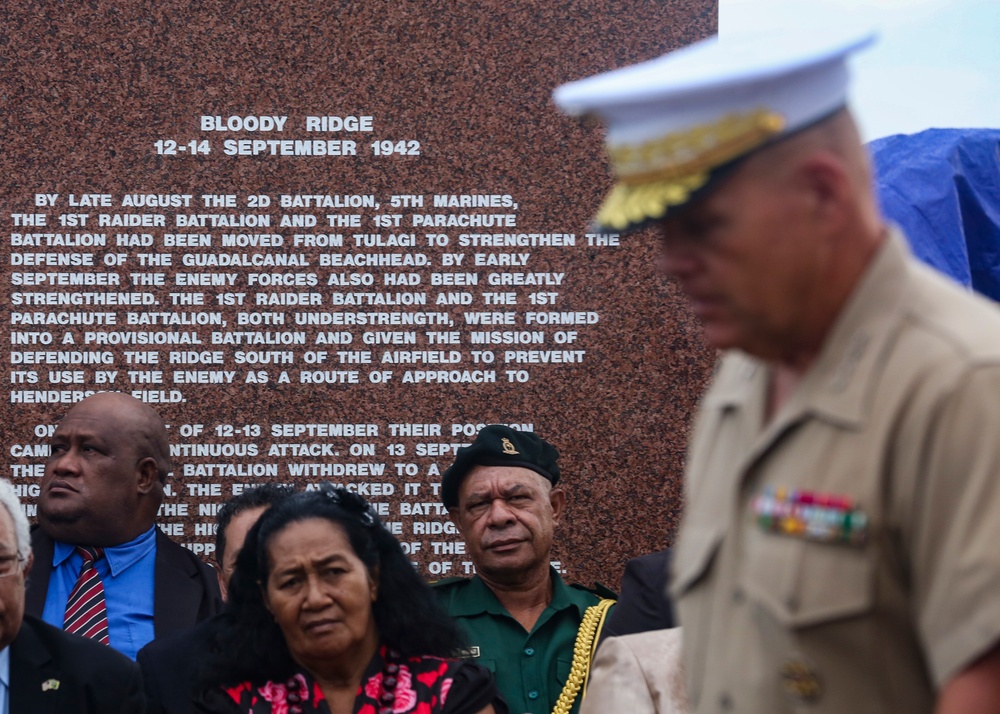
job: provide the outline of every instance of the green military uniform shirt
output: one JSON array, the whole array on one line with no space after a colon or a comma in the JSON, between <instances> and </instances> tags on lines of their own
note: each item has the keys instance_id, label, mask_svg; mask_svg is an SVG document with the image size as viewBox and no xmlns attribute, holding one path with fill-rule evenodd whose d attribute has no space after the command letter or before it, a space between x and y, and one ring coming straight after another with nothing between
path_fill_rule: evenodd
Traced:
<instances>
[{"instance_id":1,"label":"green military uniform shirt","mask_svg":"<svg viewBox=\"0 0 1000 714\"><path fill-rule=\"evenodd\" d=\"M470 579L449 579L435 584L435 589L445 610L459 622L466 634L474 661L492 670L499 690L505 698L512 714L550 714L569 675L578 628L587 608L597 604L601 598L585 590L567 586L553 568L551 572L553 588L552 600L529 633L503 606L490 589L477 575ZM582 691L571 711L578 712Z\"/></svg>"}]
</instances>

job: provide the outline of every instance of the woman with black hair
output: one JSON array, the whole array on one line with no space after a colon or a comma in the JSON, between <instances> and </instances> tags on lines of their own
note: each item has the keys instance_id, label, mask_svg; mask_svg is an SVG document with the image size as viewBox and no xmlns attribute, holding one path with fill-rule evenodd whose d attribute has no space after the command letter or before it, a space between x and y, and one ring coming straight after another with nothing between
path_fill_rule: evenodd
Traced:
<instances>
[{"instance_id":1,"label":"woman with black hair","mask_svg":"<svg viewBox=\"0 0 1000 714\"><path fill-rule=\"evenodd\" d=\"M203 712L253 714L506 714L507 710L487 669L456 658L464 646L456 624L441 610L428 586L421 580L393 536L383 528L376 513L362 497L324 483L319 490L293 495L266 511L248 535L230 583L230 598L215 635L212 660L202 679L197 707Z\"/></svg>"}]
</instances>

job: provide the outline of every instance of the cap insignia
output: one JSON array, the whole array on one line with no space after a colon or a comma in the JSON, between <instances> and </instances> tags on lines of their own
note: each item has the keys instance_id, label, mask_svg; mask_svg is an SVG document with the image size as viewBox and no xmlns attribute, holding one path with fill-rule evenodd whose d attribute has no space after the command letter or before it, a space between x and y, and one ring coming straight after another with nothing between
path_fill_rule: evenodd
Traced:
<instances>
[{"instance_id":1,"label":"cap insignia","mask_svg":"<svg viewBox=\"0 0 1000 714\"><path fill-rule=\"evenodd\" d=\"M505 437L501 439L503 453L507 455L520 455L520 454L512 443L508 438Z\"/></svg>"},{"instance_id":2,"label":"cap insignia","mask_svg":"<svg viewBox=\"0 0 1000 714\"><path fill-rule=\"evenodd\" d=\"M785 119L778 114L762 108L743 113L728 113L715 121L702 124L641 144L611 146L608 151L616 172L622 182L628 185L636 185L654 181L677 180L693 175L708 172L733 160L760 146L785 128Z\"/></svg>"}]
</instances>

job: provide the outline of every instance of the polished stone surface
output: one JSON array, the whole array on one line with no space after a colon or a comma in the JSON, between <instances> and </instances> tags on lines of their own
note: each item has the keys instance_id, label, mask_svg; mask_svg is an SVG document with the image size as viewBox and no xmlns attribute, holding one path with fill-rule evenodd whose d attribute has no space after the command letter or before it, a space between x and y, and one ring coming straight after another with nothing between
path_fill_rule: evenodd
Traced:
<instances>
[{"instance_id":1,"label":"polished stone surface","mask_svg":"<svg viewBox=\"0 0 1000 714\"><path fill-rule=\"evenodd\" d=\"M127 371L153 368L125 362L126 345L111 346L119 389L181 390L187 402L157 405L174 429L176 443L256 444L261 453L256 459L177 456L172 504L187 504L189 517L165 516L181 543L207 543L198 503L215 503L248 478L183 476L183 465L268 463L279 466L278 480L319 481L288 476L288 463L384 463L387 476L332 480L393 483L387 520L403 522L401 540L422 543L418 562L447 561L458 571L463 556L433 556L433 542L450 538L413 534L412 522L441 520L441 516L400 516L399 502L433 502L431 463L444 470L449 458L415 455L417 443L470 441L450 434L452 423L529 423L561 450L570 509L559 531L556 554L574 580L616 583L626 558L669 544L680 512L680 478L689 420L713 360L675 287L653 274L654 234L647 232L624 238L620 247L589 247L584 236L589 216L610 184L599 129L558 114L549 97L559 83L659 55L717 31L715 0L545 2L514 0L455 3L442 0L341 2L28 2L0 9L0 49L4 111L1 117L0 191L3 252L87 252L81 248L10 247L10 234L75 231L57 225L59 213L164 213L168 228L104 228L110 244L120 231L148 232L156 237L154 248L94 248L97 268L16 268L5 255L0 300L5 342L12 332L51 332L53 346L14 345L11 350L98 350L82 343L85 330L156 331L159 327L26 327L10 325L11 313L33 310L89 312L89 308L28 307L11 304L15 292L132 291L156 294L158 307L101 309L118 314L147 311L221 311L231 330L303 329L312 343L319 328L290 325L300 308L262 308L287 315L285 328L235 327L237 308L218 305L217 292L309 292L311 288L256 288L246 284L246 272L313 272L324 283L335 269L316 266L321 249L292 249L287 239L304 228L262 229L287 237L284 248L219 248L220 229L170 229L175 213L260 213L245 207L246 195L373 194L383 203L379 210L361 209L367 233L395 233L368 223L375 213L415 213L385 206L393 194L507 194L515 197L518 232L575 233L577 246L474 250L453 244L465 229L449 228L450 249L409 248L430 255L435 267L420 269L430 301L440 291L426 284L446 253L531 253L528 271L565 273L554 310L599 312L598 324L545 329L547 350L585 349L581 364L531 364L528 383L509 383L499 362L496 384L368 384L367 367L360 385L298 386L303 347L296 347L289 384L274 384L279 369L268 365L269 384L245 383L246 365L233 365L234 346L224 346L226 365L188 368L238 371L232 385L138 385L126 380ZM288 116L283 139L348 139L358 141L358 157L225 156L223 140L277 138L277 133L201 132L200 116ZM14 272L115 271L100 264L106 253L127 253L121 288L12 287ZM184 267L182 254L301 252L314 264L308 268L240 269ZM3 446L37 443L34 427L54 423L69 404L10 404L6 398L0 416ZM130 209L117 205L125 193L238 194L240 208ZM93 367L9 364L9 371L37 371L39 384L7 384L13 390L97 389ZM271 423L377 423L379 437L350 439L270 436ZM305 132L305 116L374 116L374 132ZM238 272L236 288L176 286L177 272ZM340 458L266 456L277 443L332 443ZM373 156L367 145L374 139L419 140L420 156ZM213 234L211 248L162 248L162 235L169 231ZM392 438L388 423L441 424L442 438ZM211 141L211 154L159 155L155 141ZM24 486L39 482L24 470L39 457L11 455L3 474ZM111 208L69 206L70 194L112 194ZM50 384L49 370L84 369L84 385ZM463 369L471 369L463 306L446 306L463 336ZM132 272L164 273L163 287L129 287ZM46 228L16 226L12 214L39 212L49 216ZM204 306L170 306L169 292L200 292ZM171 267L141 267L139 253L172 253ZM285 213L324 215L354 211L282 209L273 204L267 211L276 223ZM533 288L518 287L518 327L521 331ZM576 344L552 344L554 329L578 330ZM35 208L38 193L60 194L55 208ZM376 445L376 455L347 455L351 443ZM195 495L187 487L220 484L220 496ZM209 435L180 436L181 425L204 425ZM417 464L418 476L396 476L396 464ZM421 328L418 343L398 349L452 349L428 345ZM326 304L312 311L387 310L396 308L335 308ZM404 496L403 482L422 483L419 495ZM404 456L387 455L389 444L403 444ZM462 209L436 210L425 202L424 213L460 213ZM482 277L504 268L467 268ZM138 348L158 352L164 362L171 347ZM489 285L471 289L482 311L481 295ZM61 344L67 331L75 335L75 345ZM169 383L174 366L160 364ZM315 292L350 291L319 285ZM419 238L436 229L412 228Z\"/></svg>"}]
</instances>

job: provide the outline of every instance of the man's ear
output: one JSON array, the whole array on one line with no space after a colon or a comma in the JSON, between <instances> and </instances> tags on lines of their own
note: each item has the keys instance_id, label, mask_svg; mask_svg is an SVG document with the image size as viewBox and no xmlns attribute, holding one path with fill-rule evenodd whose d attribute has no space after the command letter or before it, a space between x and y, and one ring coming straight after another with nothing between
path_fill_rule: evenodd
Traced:
<instances>
[{"instance_id":1,"label":"man's ear","mask_svg":"<svg viewBox=\"0 0 1000 714\"><path fill-rule=\"evenodd\" d=\"M549 497L553 515L553 521L555 525L558 525L565 508L566 502L566 497L565 493L561 488L553 487L550 492Z\"/></svg>"},{"instance_id":2,"label":"man's ear","mask_svg":"<svg viewBox=\"0 0 1000 714\"><path fill-rule=\"evenodd\" d=\"M155 489L159 483L159 472L156 461L152 456L143 459L137 464L138 480L137 486L139 494L146 495Z\"/></svg>"},{"instance_id":3,"label":"man's ear","mask_svg":"<svg viewBox=\"0 0 1000 714\"><path fill-rule=\"evenodd\" d=\"M224 603L228 600L227 583L223 575L221 565L216 568L216 572L221 594L221 597Z\"/></svg>"},{"instance_id":4,"label":"man's ear","mask_svg":"<svg viewBox=\"0 0 1000 714\"><path fill-rule=\"evenodd\" d=\"M846 166L840 157L830 152L817 152L803 159L796 168L794 179L800 188L808 191L815 211L814 215L820 225L839 227L847 218L854 203L854 189Z\"/></svg>"},{"instance_id":5,"label":"man's ear","mask_svg":"<svg viewBox=\"0 0 1000 714\"><path fill-rule=\"evenodd\" d=\"M448 510L449 519L456 527L460 534L464 536L464 532L463 528L462 523L459 517L459 506L456 505Z\"/></svg>"}]
</instances>

